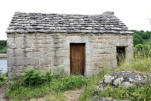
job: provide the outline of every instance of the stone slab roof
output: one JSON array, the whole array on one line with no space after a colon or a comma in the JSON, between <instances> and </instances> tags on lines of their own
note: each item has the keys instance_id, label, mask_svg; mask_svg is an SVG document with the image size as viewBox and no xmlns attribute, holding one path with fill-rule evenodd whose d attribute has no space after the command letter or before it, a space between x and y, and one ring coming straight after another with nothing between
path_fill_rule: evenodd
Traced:
<instances>
[{"instance_id":1,"label":"stone slab roof","mask_svg":"<svg viewBox=\"0 0 151 101\"><path fill-rule=\"evenodd\" d=\"M128 34L132 33L132 32L128 30L127 26L114 15L114 12L104 12L103 14L97 15L85 15L67 14L51 14L33 13L28 13L16 12L13 17L8 28L6 32L9 33L50 33L57 32L76 33L114 33L118 34L119 33L124 34Z\"/></svg>"}]
</instances>

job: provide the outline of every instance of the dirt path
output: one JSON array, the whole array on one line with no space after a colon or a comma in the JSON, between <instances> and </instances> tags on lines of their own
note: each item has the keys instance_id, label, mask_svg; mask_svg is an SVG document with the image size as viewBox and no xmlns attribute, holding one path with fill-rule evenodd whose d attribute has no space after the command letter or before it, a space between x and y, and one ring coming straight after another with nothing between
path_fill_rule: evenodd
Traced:
<instances>
[{"instance_id":1,"label":"dirt path","mask_svg":"<svg viewBox=\"0 0 151 101\"><path fill-rule=\"evenodd\" d=\"M65 92L64 94L67 99L67 101L78 101L78 97L79 99L81 92L82 94L82 90L78 90L80 89L76 90L70 90Z\"/></svg>"},{"instance_id":2,"label":"dirt path","mask_svg":"<svg viewBox=\"0 0 151 101\"><path fill-rule=\"evenodd\" d=\"M7 87L7 84L5 84L1 87L0 88L0 101L11 101L9 99L4 96L6 87Z\"/></svg>"}]
</instances>

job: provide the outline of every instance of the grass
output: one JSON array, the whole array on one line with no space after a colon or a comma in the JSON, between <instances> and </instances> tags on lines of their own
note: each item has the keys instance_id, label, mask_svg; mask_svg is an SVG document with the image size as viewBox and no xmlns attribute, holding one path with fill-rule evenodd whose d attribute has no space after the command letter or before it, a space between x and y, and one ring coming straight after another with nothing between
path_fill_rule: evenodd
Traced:
<instances>
[{"instance_id":1,"label":"grass","mask_svg":"<svg viewBox=\"0 0 151 101\"><path fill-rule=\"evenodd\" d=\"M82 86L86 85L87 81L87 79L86 78L82 76L77 76L74 75L70 76L66 76L62 78L57 78L53 77L53 78L50 82L46 82L42 84L38 85L31 86L33 85L28 86L22 85L21 81L20 80L16 81L12 81L12 83L11 83L9 88L6 89L5 95L11 99L15 101L19 101L24 99L29 100L31 98L36 98L43 97L44 95L47 99L48 97L45 96L46 95L51 94L52 98L58 98L58 100L62 98L63 98L63 92L67 90L72 90L77 88L81 88ZM32 78L33 80L33 77Z\"/></svg>"},{"instance_id":2,"label":"grass","mask_svg":"<svg viewBox=\"0 0 151 101\"><path fill-rule=\"evenodd\" d=\"M127 71L138 72L142 73L151 72L151 56L141 55L142 54L139 54L135 55L132 59L132 60L125 59L127 60L123 61L125 62L121 64L120 66L121 67L116 70L118 71Z\"/></svg>"},{"instance_id":3,"label":"grass","mask_svg":"<svg viewBox=\"0 0 151 101\"><path fill-rule=\"evenodd\" d=\"M131 86L133 87L126 88L121 86L122 87L118 87L116 88L111 86L107 86L104 91L100 92L99 92L98 96L101 97L109 97L115 99L121 100L125 99L123 100L136 101L151 101L151 88L150 84L143 85L145 86L134 84L136 85Z\"/></svg>"},{"instance_id":4,"label":"grass","mask_svg":"<svg viewBox=\"0 0 151 101\"><path fill-rule=\"evenodd\" d=\"M28 85L23 85L21 80L13 81L10 83L10 87L6 89L5 95L11 99L15 101L28 100L34 98L34 100L39 99L41 98L49 101L49 100L60 101L66 101L66 97L64 96L64 92L68 90L81 89L82 87L83 91L79 99L79 101L90 101L93 95L95 88L96 90L96 85L97 85L99 80L106 74L108 70L106 68L106 70L104 69L101 74L95 75L89 78L84 77L82 76L76 75L66 76L62 78L57 78L53 77L50 82L46 82L42 84L38 85L32 85L26 86ZM36 72L33 73L34 75L32 76L31 77L31 73L27 73L25 75L23 78L26 77L27 79L25 80L29 80L29 78L33 80L36 80L34 79L40 76L35 76L35 73L38 73ZM27 74L29 75L30 74L30 78L28 75L27 77Z\"/></svg>"},{"instance_id":5,"label":"grass","mask_svg":"<svg viewBox=\"0 0 151 101\"><path fill-rule=\"evenodd\" d=\"M79 100L80 101L91 101L94 94L94 92L98 83L99 80L104 77L104 75L108 73L110 70L106 69L103 69L103 70L100 74L96 75L93 76L88 79L87 86L86 85L83 89L83 93L80 95Z\"/></svg>"},{"instance_id":6,"label":"grass","mask_svg":"<svg viewBox=\"0 0 151 101\"><path fill-rule=\"evenodd\" d=\"M107 86L104 91L100 92L99 92L98 96L103 97L108 97L120 100L121 100L125 99L123 100L138 101L151 101L151 86L149 80L146 85L141 85L135 84L131 87L130 88L126 88L121 86L117 87L114 87L110 85ZM143 53L145 52L140 53L142 52L138 52L136 53L135 53L133 58L131 59L133 60L130 60L126 59L122 64L121 62L120 68L116 69L116 71L128 71L140 73L144 74L149 73L151 72L151 58L150 54L146 55L146 54Z\"/></svg>"}]
</instances>

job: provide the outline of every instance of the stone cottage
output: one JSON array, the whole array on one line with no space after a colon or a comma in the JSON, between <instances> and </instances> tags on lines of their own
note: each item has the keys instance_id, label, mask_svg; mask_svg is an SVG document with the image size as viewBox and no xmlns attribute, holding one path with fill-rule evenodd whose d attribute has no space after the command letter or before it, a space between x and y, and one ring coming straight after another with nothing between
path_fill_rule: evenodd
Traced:
<instances>
[{"instance_id":1,"label":"stone cottage","mask_svg":"<svg viewBox=\"0 0 151 101\"><path fill-rule=\"evenodd\" d=\"M13 17L11 22L6 32L8 41L7 40L8 48L7 52L8 56L8 72L9 76L16 75L20 75L24 73L30 69L35 69L50 70L54 72L58 69L64 69L65 73L69 75L73 73L74 74L81 74L86 76L90 76L99 72L102 68L107 66L112 68L117 66L119 60L117 57L118 54L123 53L126 58L131 58L133 51L133 38L132 33L128 30L127 26L116 17L113 12L108 12L98 15L87 15L65 14L50 14L32 13L28 13L16 12Z\"/></svg>"}]
</instances>

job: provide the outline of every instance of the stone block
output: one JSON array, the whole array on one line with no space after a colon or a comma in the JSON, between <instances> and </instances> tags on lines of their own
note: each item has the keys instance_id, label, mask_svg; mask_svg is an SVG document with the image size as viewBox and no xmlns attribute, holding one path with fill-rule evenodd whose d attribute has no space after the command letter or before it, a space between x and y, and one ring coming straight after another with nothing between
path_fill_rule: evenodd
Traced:
<instances>
[{"instance_id":1,"label":"stone block","mask_svg":"<svg viewBox=\"0 0 151 101\"><path fill-rule=\"evenodd\" d=\"M19 49L21 48L17 49L14 49L14 54L17 56L24 56L24 52L25 54L24 49Z\"/></svg>"},{"instance_id":2,"label":"stone block","mask_svg":"<svg viewBox=\"0 0 151 101\"><path fill-rule=\"evenodd\" d=\"M8 67L16 66L15 65L16 62L15 57L8 57L7 59L7 63Z\"/></svg>"},{"instance_id":3,"label":"stone block","mask_svg":"<svg viewBox=\"0 0 151 101\"><path fill-rule=\"evenodd\" d=\"M7 51L7 56L10 57L14 57L15 56L14 49L8 48Z\"/></svg>"}]
</instances>

